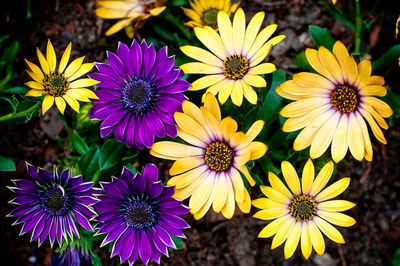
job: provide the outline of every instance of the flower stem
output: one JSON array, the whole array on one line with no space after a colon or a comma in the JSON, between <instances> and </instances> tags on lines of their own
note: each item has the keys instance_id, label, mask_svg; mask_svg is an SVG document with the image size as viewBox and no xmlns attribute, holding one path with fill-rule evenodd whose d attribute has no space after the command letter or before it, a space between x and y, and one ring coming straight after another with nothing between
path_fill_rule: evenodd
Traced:
<instances>
[{"instance_id":1,"label":"flower stem","mask_svg":"<svg viewBox=\"0 0 400 266\"><path fill-rule=\"evenodd\" d=\"M355 49L354 53L360 53L361 39L362 21L362 20L360 12L360 5L359 0L356 0L355 7L356 16L355 21L356 26L355 35L356 33L355 40Z\"/></svg>"},{"instance_id":2,"label":"flower stem","mask_svg":"<svg viewBox=\"0 0 400 266\"><path fill-rule=\"evenodd\" d=\"M0 123L9 120L13 119L20 118L31 112L32 112L38 108L41 104L41 102L37 102L37 103L28 109L14 114L11 113L0 117Z\"/></svg>"}]
</instances>

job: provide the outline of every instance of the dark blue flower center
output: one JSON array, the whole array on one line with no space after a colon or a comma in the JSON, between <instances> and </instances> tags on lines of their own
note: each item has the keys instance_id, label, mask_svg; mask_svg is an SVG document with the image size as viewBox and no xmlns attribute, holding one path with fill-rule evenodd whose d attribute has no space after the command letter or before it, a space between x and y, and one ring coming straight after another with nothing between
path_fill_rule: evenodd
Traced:
<instances>
[{"instance_id":1,"label":"dark blue flower center","mask_svg":"<svg viewBox=\"0 0 400 266\"><path fill-rule=\"evenodd\" d=\"M152 108L155 102L154 87L153 83L146 79L141 77L137 77L132 80L126 83L122 90L122 102L125 108L126 108L137 115L143 115Z\"/></svg>"},{"instance_id":2,"label":"dark blue flower center","mask_svg":"<svg viewBox=\"0 0 400 266\"><path fill-rule=\"evenodd\" d=\"M137 230L141 230L151 228L158 219L157 206L153 203L148 200L139 198L140 199L135 199L131 200L123 211L123 218L127 225L131 226Z\"/></svg>"},{"instance_id":3,"label":"dark blue flower center","mask_svg":"<svg viewBox=\"0 0 400 266\"><path fill-rule=\"evenodd\" d=\"M56 187L49 188L43 191L40 198L41 204L41 205L48 214L61 216L66 214L69 210L70 209L71 201L68 196L65 192L62 187L54 186Z\"/></svg>"}]
</instances>

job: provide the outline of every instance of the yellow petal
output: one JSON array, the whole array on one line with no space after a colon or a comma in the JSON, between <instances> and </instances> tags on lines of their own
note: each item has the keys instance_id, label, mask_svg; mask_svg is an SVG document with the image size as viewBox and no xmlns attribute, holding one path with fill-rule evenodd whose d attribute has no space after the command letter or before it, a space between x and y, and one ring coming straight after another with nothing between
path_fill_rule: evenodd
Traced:
<instances>
[{"instance_id":1,"label":"yellow petal","mask_svg":"<svg viewBox=\"0 0 400 266\"><path fill-rule=\"evenodd\" d=\"M79 108L80 108L79 104L77 100L67 95L63 95L64 100L69 104L67 105L70 105L72 109L79 113Z\"/></svg>"},{"instance_id":2,"label":"yellow petal","mask_svg":"<svg viewBox=\"0 0 400 266\"><path fill-rule=\"evenodd\" d=\"M234 16L233 23L233 42L234 52L237 54L241 54L243 44L245 36L246 24L245 14L241 8L239 8L236 12Z\"/></svg>"},{"instance_id":3,"label":"yellow petal","mask_svg":"<svg viewBox=\"0 0 400 266\"><path fill-rule=\"evenodd\" d=\"M301 72L294 75L293 76L293 80L300 85L304 87L313 87L331 90L335 88L335 86L332 82L320 75L312 73L305 72Z\"/></svg>"},{"instance_id":4,"label":"yellow petal","mask_svg":"<svg viewBox=\"0 0 400 266\"><path fill-rule=\"evenodd\" d=\"M249 23L246 30L242 50L242 52L245 56L249 52L254 43L265 16L265 12L257 12L253 17ZM264 44L267 39L274 33L277 27L275 23L274 25L270 25L268 29L264 29L258 36L259 38L264 37L258 42L261 43L260 47Z\"/></svg>"},{"instance_id":5,"label":"yellow petal","mask_svg":"<svg viewBox=\"0 0 400 266\"><path fill-rule=\"evenodd\" d=\"M202 106L201 109L202 112L204 116L206 122L208 135L217 139L222 139L222 130L220 124L220 123L214 115L209 111Z\"/></svg>"},{"instance_id":6,"label":"yellow petal","mask_svg":"<svg viewBox=\"0 0 400 266\"><path fill-rule=\"evenodd\" d=\"M243 173L250 185L253 186L256 184L255 180L252 178L246 166L244 165L237 167L238 170Z\"/></svg>"},{"instance_id":7,"label":"yellow petal","mask_svg":"<svg viewBox=\"0 0 400 266\"><path fill-rule=\"evenodd\" d=\"M309 63L313 68L316 71L325 77L329 80L333 82L337 82L335 78L323 62L321 62L319 52L314 49L308 48L305 51L306 56L307 60Z\"/></svg>"},{"instance_id":8,"label":"yellow petal","mask_svg":"<svg viewBox=\"0 0 400 266\"><path fill-rule=\"evenodd\" d=\"M330 104L330 99L326 98L318 97L311 97L313 98L308 98L299 100L291 103L287 105L280 111L280 115L284 116L285 117L295 117L303 115L308 113L319 107Z\"/></svg>"},{"instance_id":9,"label":"yellow petal","mask_svg":"<svg viewBox=\"0 0 400 266\"><path fill-rule=\"evenodd\" d=\"M44 77L42 70L35 64L30 62L29 60L25 59L25 61L34 74L40 78L40 82L41 81L45 78Z\"/></svg>"},{"instance_id":10,"label":"yellow petal","mask_svg":"<svg viewBox=\"0 0 400 266\"><path fill-rule=\"evenodd\" d=\"M256 207L256 208L263 209L281 208L287 208L287 205L279 202L274 201L268 198L259 198L252 201L252 205Z\"/></svg>"},{"instance_id":11,"label":"yellow petal","mask_svg":"<svg viewBox=\"0 0 400 266\"><path fill-rule=\"evenodd\" d=\"M305 194L309 194L310 192L313 181L314 181L315 171L313 163L311 159L308 159L308 160L305 165L302 174L302 193Z\"/></svg>"},{"instance_id":12,"label":"yellow petal","mask_svg":"<svg viewBox=\"0 0 400 266\"><path fill-rule=\"evenodd\" d=\"M294 218L291 217L291 218L286 221L281 227L278 231L273 239L271 246L271 249L274 249L282 244L287 238L289 234L289 233L292 229L292 228L295 224L296 223Z\"/></svg>"},{"instance_id":13,"label":"yellow petal","mask_svg":"<svg viewBox=\"0 0 400 266\"><path fill-rule=\"evenodd\" d=\"M386 95L387 93L387 88L383 86L377 85L372 85L368 86L362 87L360 91L358 92L362 95L369 96L378 96L382 97Z\"/></svg>"},{"instance_id":14,"label":"yellow petal","mask_svg":"<svg viewBox=\"0 0 400 266\"><path fill-rule=\"evenodd\" d=\"M265 79L258 75L248 74L247 74L243 77L243 81L244 81L248 84L255 87L266 87L266 83Z\"/></svg>"},{"instance_id":15,"label":"yellow petal","mask_svg":"<svg viewBox=\"0 0 400 266\"><path fill-rule=\"evenodd\" d=\"M265 220L271 220L282 216L289 213L289 211L287 207L282 207L278 208L272 208L261 210L257 212L252 216L255 218Z\"/></svg>"},{"instance_id":16,"label":"yellow petal","mask_svg":"<svg viewBox=\"0 0 400 266\"><path fill-rule=\"evenodd\" d=\"M318 209L324 211L334 212L345 211L349 209L354 207L356 204L353 203L345 200L329 200L331 201L326 201L318 203Z\"/></svg>"},{"instance_id":17,"label":"yellow petal","mask_svg":"<svg viewBox=\"0 0 400 266\"><path fill-rule=\"evenodd\" d=\"M268 148L267 145L261 142L255 141L256 142L251 142L248 147L249 147L250 151L250 160L255 160L261 158L266 152Z\"/></svg>"},{"instance_id":18,"label":"yellow petal","mask_svg":"<svg viewBox=\"0 0 400 266\"><path fill-rule=\"evenodd\" d=\"M221 122L221 114L218 102L216 98L213 94L209 93L207 93L205 97L204 105L204 109L205 108L212 113L214 117L219 121L217 122Z\"/></svg>"},{"instance_id":19,"label":"yellow petal","mask_svg":"<svg viewBox=\"0 0 400 266\"><path fill-rule=\"evenodd\" d=\"M309 236L308 229L308 222L304 222L303 224L302 222L301 237L301 247L302 253L305 259L308 260L309 256L311 255L312 249L312 244Z\"/></svg>"},{"instance_id":20,"label":"yellow petal","mask_svg":"<svg viewBox=\"0 0 400 266\"><path fill-rule=\"evenodd\" d=\"M181 68L185 74L217 74L222 73L222 68L203 63L197 62L192 62L182 65Z\"/></svg>"},{"instance_id":21,"label":"yellow petal","mask_svg":"<svg viewBox=\"0 0 400 266\"><path fill-rule=\"evenodd\" d=\"M84 55L83 57L78 58L71 62L71 63L66 69L64 73L64 75L67 79L75 73L80 67L81 66L84 59Z\"/></svg>"},{"instance_id":22,"label":"yellow petal","mask_svg":"<svg viewBox=\"0 0 400 266\"><path fill-rule=\"evenodd\" d=\"M342 73L345 78L347 75L345 67L346 67L347 63L347 61L346 61L349 56L349 55L348 51L344 45L341 41L336 41L333 47L333 53L337 60L342 70Z\"/></svg>"},{"instance_id":23,"label":"yellow petal","mask_svg":"<svg viewBox=\"0 0 400 266\"><path fill-rule=\"evenodd\" d=\"M177 112L174 115L175 120L178 126L182 129L187 133L201 140L202 142L207 143L209 139L209 137L207 131L199 124L192 118L186 114Z\"/></svg>"},{"instance_id":24,"label":"yellow petal","mask_svg":"<svg viewBox=\"0 0 400 266\"><path fill-rule=\"evenodd\" d=\"M334 56L329 50L322 46L320 46L318 52L320 61L330 73L335 80L340 83L343 83L343 78L341 69L339 64Z\"/></svg>"},{"instance_id":25,"label":"yellow petal","mask_svg":"<svg viewBox=\"0 0 400 266\"><path fill-rule=\"evenodd\" d=\"M280 35L276 36L269 40L265 43L264 36L261 34L265 31L261 31L259 35L254 42L253 46L252 46L247 55L247 58L255 60L255 61L249 65L254 66L261 62L268 55L272 48L274 46L286 38L286 36L284 35ZM253 63L256 61L257 61L257 63Z\"/></svg>"},{"instance_id":26,"label":"yellow petal","mask_svg":"<svg viewBox=\"0 0 400 266\"><path fill-rule=\"evenodd\" d=\"M347 82L352 85L356 82L358 74L357 64L353 56L351 56L346 59L347 64L345 70L347 73Z\"/></svg>"},{"instance_id":27,"label":"yellow petal","mask_svg":"<svg viewBox=\"0 0 400 266\"><path fill-rule=\"evenodd\" d=\"M242 82L240 81L235 81L233 85L232 92L230 96L231 96L232 101L235 105L240 107L243 101L243 91Z\"/></svg>"},{"instance_id":28,"label":"yellow petal","mask_svg":"<svg viewBox=\"0 0 400 266\"><path fill-rule=\"evenodd\" d=\"M200 108L196 106L196 105L189 101L184 101L182 105L183 113L190 117L194 120L204 128L206 128L206 123L202 113L200 110Z\"/></svg>"},{"instance_id":29,"label":"yellow petal","mask_svg":"<svg viewBox=\"0 0 400 266\"><path fill-rule=\"evenodd\" d=\"M93 99L98 99L97 95L92 91L88 89L84 88L79 88L77 89L69 89L72 90L78 90L88 98Z\"/></svg>"},{"instance_id":30,"label":"yellow petal","mask_svg":"<svg viewBox=\"0 0 400 266\"><path fill-rule=\"evenodd\" d=\"M35 97L39 97L43 95L42 91L40 90L39 90L32 89L28 91L25 95L26 96Z\"/></svg>"},{"instance_id":31,"label":"yellow petal","mask_svg":"<svg viewBox=\"0 0 400 266\"><path fill-rule=\"evenodd\" d=\"M251 127L250 127L246 133L247 139L248 137L247 141L250 142L254 140L259 134L263 128L265 124L266 123L262 120L257 120L257 121L253 123Z\"/></svg>"},{"instance_id":32,"label":"yellow petal","mask_svg":"<svg viewBox=\"0 0 400 266\"><path fill-rule=\"evenodd\" d=\"M383 86L385 82L384 78L380 76L369 76L362 80L361 81L359 86L362 90L363 88L364 87L374 85Z\"/></svg>"},{"instance_id":33,"label":"yellow petal","mask_svg":"<svg viewBox=\"0 0 400 266\"><path fill-rule=\"evenodd\" d=\"M229 54L234 54L233 38L233 34L232 25L230 20L228 16L225 12L220 11L217 18L218 22L218 27L221 38L226 50Z\"/></svg>"},{"instance_id":34,"label":"yellow petal","mask_svg":"<svg viewBox=\"0 0 400 266\"><path fill-rule=\"evenodd\" d=\"M252 104L256 105L257 103L258 98L257 94L253 88L248 84L246 82L242 81L243 91L244 97Z\"/></svg>"},{"instance_id":35,"label":"yellow petal","mask_svg":"<svg viewBox=\"0 0 400 266\"><path fill-rule=\"evenodd\" d=\"M382 131L376 123L374 119L368 111L363 108L361 108L359 109L362 115L367 121L370 126L373 133L376 138L381 142L385 144L387 143Z\"/></svg>"},{"instance_id":36,"label":"yellow petal","mask_svg":"<svg viewBox=\"0 0 400 266\"><path fill-rule=\"evenodd\" d=\"M237 122L229 116L227 117L225 117L221 122L221 127L223 135L225 140L229 139L232 135L232 134L236 132L238 128Z\"/></svg>"},{"instance_id":37,"label":"yellow petal","mask_svg":"<svg viewBox=\"0 0 400 266\"><path fill-rule=\"evenodd\" d=\"M228 184L228 192L226 202L223 208L222 208L221 212L225 218L230 219L232 218L235 210L235 199L234 192L232 186L232 185L229 181Z\"/></svg>"},{"instance_id":38,"label":"yellow petal","mask_svg":"<svg viewBox=\"0 0 400 266\"><path fill-rule=\"evenodd\" d=\"M30 82L26 82L25 85L33 89L40 90L44 90L44 86L40 83L33 81L28 81Z\"/></svg>"},{"instance_id":39,"label":"yellow petal","mask_svg":"<svg viewBox=\"0 0 400 266\"><path fill-rule=\"evenodd\" d=\"M286 196L279 191L271 187L265 186L260 186L260 188L263 194L269 198L277 202L288 204L290 202L290 198Z\"/></svg>"},{"instance_id":40,"label":"yellow petal","mask_svg":"<svg viewBox=\"0 0 400 266\"><path fill-rule=\"evenodd\" d=\"M333 172L334 166L333 162L332 161L328 161L330 162L326 163L318 174L316 178L311 187L310 195L313 196L317 195L325 186L328 182Z\"/></svg>"},{"instance_id":41,"label":"yellow petal","mask_svg":"<svg viewBox=\"0 0 400 266\"><path fill-rule=\"evenodd\" d=\"M71 41L64 52L59 65L59 69L58 71L59 73L63 73L68 63L70 56L72 44Z\"/></svg>"},{"instance_id":42,"label":"yellow petal","mask_svg":"<svg viewBox=\"0 0 400 266\"><path fill-rule=\"evenodd\" d=\"M52 72L54 72L56 67L56 56L54 48L50 40L48 40L47 45L46 54L46 58L49 66L49 70Z\"/></svg>"},{"instance_id":43,"label":"yellow petal","mask_svg":"<svg viewBox=\"0 0 400 266\"><path fill-rule=\"evenodd\" d=\"M328 237L333 241L340 244L344 244L345 242L342 235L337 229L327 222L317 216L312 220L314 220L319 229Z\"/></svg>"},{"instance_id":44,"label":"yellow petal","mask_svg":"<svg viewBox=\"0 0 400 266\"><path fill-rule=\"evenodd\" d=\"M228 195L228 183L231 183L229 179L227 179L224 173L220 173L216 181L216 192L214 201L212 207L215 212L220 212L225 205Z\"/></svg>"},{"instance_id":45,"label":"yellow petal","mask_svg":"<svg viewBox=\"0 0 400 266\"><path fill-rule=\"evenodd\" d=\"M169 179L167 184L170 185L175 186L177 190L182 189L186 187L200 179L202 180L204 177L208 168L208 166L202 165L204 166L197 167L175 176L170 179ZM186 158L185 158L181 160L188 159ZM171 168L170 170L170 175L171 173ZM194 157L189 157L192 158Z\"/></svg>"},{"instance_id":46,"label":"yellow petal","mask_svg":"<svg viewBox=\"0 0 400 266\"><path fill-rule=\"evenodd\" d=\"M376 112L374 108L367 104L361 103L360 107L362 107L359 109L361 113L362 109L365 109L362 111L367 111L376 121L379 125L381 127L385 129L388 129L389 127L384 118Z\"/></svg>"},{"instance_id":47,"label":"yellow petal","mask_svg":"<svg viewBox=\"0 0 400 266\"><path fill-rule=\"evenodd\" d=\"M317 195L315 199L318 201L325 201L333 198L337 196L347 189L347 188L350 183L350 178L343 178L338 181L337 181L328 187L326 188Z\"/></svg>"},{"instance_id":48,"label":"yellow petal","mask_svg":"<svg viewBox=\"0 0 400 266\"><path fill-rule=\"evenodd\" d=\"M217 75L207 75L198 79L192 83L192 87L188 90L194 91L203 89L208 87L224 79L225 79L225 75L219 74L215 74Z\"/></svg>"},{"instance_id":49,"label":"yellow petal","mask_svg":"<svg viewBox=\"0 0 400 266\"><path fill-rule=\"evenodd\" d=\"M43 81L43 76L42 78L43 74L42 76L38 75L32 71L28 70L25 70L33 80L39 83L42 83Z\"/></svg>"},{"instance_id":50,"label":"yellow petal","mask_svg":"<svg viewBox=\"0 0 400 266\"><path fill-rule=\"evenodd\" d=\"M160 142L154 143L151 150L152 150L159 154L164 155L171 156L177 158L191 157L195 156L199 156L204 154L204 150L200 148L195 147L183 144L170 141L162 141Z\"/></svg>"},{"instance_id":51,"label":"yellow petal","mask_svg":"<svg viewBox=\"0 0 400 266\"><path fill-rule=\"evenodd\" d=\"M314 139L311 145L310 154L311 159L314 159L320 157L327 149L331 143L332 140L335 134L338 123L339 122L340 114L339 112L336 112L318 131L314 138Z\"/></svg>"},{"instance_id":52,"label":"yellow petal","mask_svg":"<svg viewBox=\"0 0 400 266\"><path fill-rule=\"evenodd\" d=\"M332 107L326 105L315 109L310 112L303 115L302 116L292 117L286 120L282 128L283 133L284 132L289 132L296 131L305 127L310 123L317 117L322 113L323 113Z\"/></svg>"},{"instance_id":53,"label":"yellow petal","mask_svg":"<svg viewBox=\"0 0 400 266\"><path fill-rule=\"evenodd\" d=\"M290 217L290 215L286 215L278 218L271 222L261 230L257 237L260 238L266 238L270 237L278 232L278 230L282 228L282 227Z\"/></svg>"},{"instance_id":54,"label":"yellow petal","mask_svg":"<svg viewBox=\"0 0 400 266\"><path fill-rule=\"evenodd\" d=\"M207 147L207 144L203 141L195 136L186 132L186 131L182 129L178 126L177 129L177 136L188 143L194 146L205 148Z\"/></svg>"},{"instance_id":55,"label":"yellow petal","mask_svg":"<svg viewBox=\"0 0 400 266\"><path fill-rule=\"evenodd\" d=\"M201 219L207 212L209 209L211 205L214 200L216 192L215 186L213 186L213 188L210 194L210 195L206 201L204 205L198 212L193 214L194 218L197 220Z\"/></svg>"},{"instance_id":56,"label":"yellow petal","mask_svg":"<svg viewBox=\"0 0 400 266\"><path fill-rule=\"evenodd\" d=\"M48 110L51 108L54 103L54 97L49 95L46 95L44 98L43 102L42 103L42 115L44 115L47 111Z\"/></svg>"},{"instance_id":57,"label":"yellow petal","mask_svg":"<svg viewBox=\"0 0 400 266\"><path fill-rule=\"evenodd\" d=\"M190 57L198 61L211 65L222 68L223 66L223 62L219 58L215 56L211 53L201 48L196 47L187 45L188 46L181 46L180 48L183 53L189 57Z\"/></svg>"},{"instance_id":58,"label":"yellow petal","mask_svg":"<svg viewBox=\"0 0 400 266\"><path fill-rule=\"evenodd\" d=\"M286 161L284 161L281 163L281 167L284 178L289 187L294 194L297 195L301 194L301 188L299 179L296 171L290 162Z\"/></svg>"},{"instance_id":59,"label":"yellow petal","mask_svg":"<svg viewBox=\"0 0 400 266\"><path fill-rule=\"evenodd\" d=\"M383 101L374 97L364 97L363 100L363 102L372 106L382 117L386 118L390 117L393 113L393 111L390 106Z\"/></svg>"},{"instance_id":60,"label":"yellow petal","mask_svg":"<svg viewBox=\"0 0 400 266\"><path fill-rule=\"evenodd\" d=\"M368 128L364 119L360 113L358 111L356 114L356 117L362 131L363 138L364 144L364 150L365 148L364 157L365 157L367 161L372 161L373 153L373 151L371 141L369 135Z\"/></svg>"},{"instance_id":61,"label":"yellow petal","mask_svg":"<svg viewBox=\"0 0 400 266\"><path fill-rule=\"evenodd\" d=\"M249 70L248 74L254 74L252 75L260 74L264 74L271 73L275 71L276 71L276 66L274 64L270 63L263 63L254 67Z\"/></svg>"},{"instance_id":62,"label":"yellow petal","mask_svg":"<svg viewBox=\"0 0 400 266\"><path fill-rule=\"evenodd\" d=\"M348 125L348 115L342 115L339 122L332 142L331 151L332 159L337 163L342 160L345 156L347 152L348 148L348 135L347 131L349 126Z\"/></svg>"},{"instance_id":63,"label":"yellow petal","mask_svg":"<svg viewBox=\"0 0 400 266\"><path fill-rule=\"evenodd\" d=\"M308 231L309 235L312 245L314 248L318 255L322 256L325 250L325 243L322 235L320 230L319 230L317 226L313 221L309 221L308 224Z\"/></svg>"},{"instance_id":64,"label":"yellow petal","mask_svg":"<svg viewBox=\"0 0 400 266\"><path fill-rule=\"evenodd\" d=\"M340 213L332 212L328 212L320 210L318 212L318 216L335 225L341 226L344 227L349 227L355 224L356 222L353 218L347 215Z\"/></svg>"},{"instance_id":65,"label":"yellow petal","mask_svg":"<svg viewBox=\"0 0 400 266\"><path fill-rule=\"evenodd\" d=\"M249 63L250 67L253 67L257 65L263 61L269 54L272 49L273 45L269 42L267 42L250 58Z\"/></svg>"},{"instance_id":66,"label":"yellow petal","mask_svg":"<svg viewBox=\"0 0 400 266\"><path fill-rule=\"evenodd\" d=\"M57 107L61 113L62 114L64 114L65 109L66 105L65 101L60 97L55 97L55 102Z\"/></svg>"},{"instance_id":67,"label":"yellow petal","mask_svg":"<svg viewBox=\"0 0 400 266\"><path fill-rule=\"evenodd\" d=\"M242 202L236 202L240 210L244 213L249 213L251 208L251 199L249 194L246 188L244 191L244 201Z\"/></svg>"},{"instance_id":68,"label":"yellow petal","mask_svg":"<svg viewBox=\"0 0 400 266\"><path fill-rule=\"evenodd\" d=\"M362 60L358 66L358 76L356 82L356 84L358 84L363 80L371 75L372 70L371 61L369 60Z\"/></svg>"},{"instance_id":69,"label":"yellow petal","mask_svg":"<svg viewBox=\"0 0 400 266\"><path fill-rule=\"evenodd\" d=\"M221 104L224 104L231 94L235 81L233 80L229 80L225 79L221 81L218 86L220 87L219 90L218 99Z\"/></svg>"},{"instance_id":70,"label":"yellow petal","mask_svg":"<svg viewBox=\"0 0 400 266\"><path fill-rule=\"evenodd\" d=\"M42 53L39 49L40 48L36 48L37 50L37 54L39 61L40 64L42 69L45 74L50 74L50 70L49 65L47 61ZM35 72L33 69L32 70Z\"/></svg>"},{"instance_id":71,"label":"yellow petal","mask_svg":"<svg viewBox=\"0 0 400 266\"><path fill-rule=\"evenodd\" d=\"M243 202L244 200L245 189L243 181L241 176L239 172L234 168L232 168L231 171L231 179L234 192L235 200L239 202Z\"/></svg>"},{"instance_id":72,"label":"yellow petal","mask_svg":"<svg viewBox=\"0 0 400 266\"><path fill-rule=\"evenodd\" d=\"M349 118L349 124L347 135L348 133L348 141L349 149L354 158L360 161L363 159L364 155L364 144L362 132L359 124L354 113L350 113Z\"/></svg>"},{"instance_id":73,"label":"yellow petal","mask_svg":"<svg viewBox=\"0 0 400 266\"><path fill-rule=\"evenodd\" d=\"M109 36L118 32L124 28L126 28L131 25L133 21L137 18L137 16L129 18L120 20L114 24L106 31L105 35L108 36Z\"/></svg>"},{"instance_id":74,"label":"yellow petal","mask_svg":"<svg viewBox=\"0 0 400 266\"><path fill-rule=\"evenodd\" d=\"M87 97L85 93L82 92L78 89L70 89L64 94L69 96L71 96L70 97L80 101L86 102L90 102L90 101Z\"/></svg>"},{"instance_id":75,"label":"yellow petal","mask_svg":"<svg viewBox=\"0 0 400 266\"><path fill-rule=\"evenodd\" d=\"M197 212L203 207L210 195L213 188L216 184L214 184L215 174L210 172L197 189L195 190L190 199L189 204L190 211L192 214Z\"/></svg>"},{"instance_id":76,"label":"yellow petal","mask_svg":"<svg viewBox=\"0 0 400 266\"><path fill-rule=\"evenodd\" d=\"M79 79L72 82L71 82L69 86L71 89L76 88L82 88L95 85L99 83L100 82L89 78L82 78L84 79Z\"/></svg>"},{"instance_id":77,"label":"yellow petal","mask_svg":"<svg viewBox=\"0 0 400 266\"><path fill-rule=\"evenodd\" d=\"M202 158L196 157L189 157L187 158L183 158L176 161L174 163L169 170L170 175L177 175L185 172L198 167L204 164L204 160Z\"/></svg>"},{"instance_id":78,"label":"yellow petal","mask_svg":"<svg viewBox=\"0 0 400 266\"><path fill-rule=\"evenodd\" d=\"M302 223L297 221L289 233L289 235L286 241L284 248L284 253L285 259L287 259L291 257L295 251L298 245L300 238L301 235Z\"/></svg>"},{"instance_id":79,"label":"yellow petal","mask_svg":"<svg viewBox=\"0 0 400 266\"><path fill-rule=\"evenodd\" d=\"M221 59L225 59L228 55L226 52L224 45L222 42L221 38L212 28L208 27L201 28L197 26L194 30L195 34L200 41L213 53L218 57Z\"/></svg>"},{"instance_id":80,"label":"yellow petal","mask_svg":"<svg viewBox=\"0 0 400 266\"><path fill-rule=\"evenodd\" d=\"M92 69L95 65L95 63L84 63L86 64L82 64L80 68L74 74L68 78L68 82L69 80L70 82L86 74L90 71L92 70Z\"/></svg>"}]
</instances>

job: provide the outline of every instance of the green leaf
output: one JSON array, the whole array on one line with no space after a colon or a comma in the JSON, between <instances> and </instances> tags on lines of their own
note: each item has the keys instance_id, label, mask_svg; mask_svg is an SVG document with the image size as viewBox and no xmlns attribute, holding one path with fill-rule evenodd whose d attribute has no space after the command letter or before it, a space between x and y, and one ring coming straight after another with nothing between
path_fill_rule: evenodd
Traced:
<instances>
[{"instance_id":1,"label":"green leaf","mask_svg":"<svg viewBox=\"0 0 400 266\"><path fill-rule=\"evenodd\" d=\"M188 4L187 0L169 0L168 3L168 5L173 6L179 6L188 5Z\"/></svg>"},{"instance_id":2,"label":"green leaf","mask_svg":"<svg viewBox=\"0 0 400 266\"><path fill-rule=\"evenodd\" d=\"M306 70L313 71L313 69L309 63L306 57L305 52L306 51L303 51L301 52L295 56L295 62L298 68L303 69L301 70Z\"/></svg>"},{"instance_id":3,"label":"green leaf","mask_svg":"<svg viewBox=\"0 0 400 266\"><path fill-rule=\"evenodd\" d=\"M333 46L336 41L335 39L330 33L328 29L317 27L319 26L310 25L309 27L309 31L317 47L323 46L332 51Z\"/></svg>"},{"instance_id":4,"label":"green leaf","mask_svg":"<svg viewBox=\"0 0 400 266\"><path fill-rule=\"evenodd\" d=\"M25 94L29 89L25 87L10 87L12 88L2 89L0 92L3 93L20 94Z\"/></svg>"},{"instance_id":5,"label":"green leaf","mask_svg":"<svg viewBox=\"0 0 400 266\"><path fill-rule=\"evenodd\" d=\"M391 108L393 109L394 113L395 116L399 117L400 115L400 95L395 93L391 90L389 90L388 89L387 94L383 99L384 101L388 103Z\"/></svg>"},{"instance_id":6,"label":"green leaf","mask_svg":"<svg viewBox=\"0 0 400 266\"><path fill-rule=\"evenodd\" d=\"M80 169L81 169L85 181L91 181L96 175L96 174L99 170L99 165L100 151L98 148L94 148L92 149L91 149L83 155L80 159L78 163Z\"/></svg>"},{"instance_id":7,"label":"green leaf","mask_svg":"<svg viewBox=\"0 0 400 266\"><path fill-rule=\"evenodd\" d=\"M176 250L179 250L184 248L184 243L182 239L182 238L171 235L171 237L176 247Z\"/></svg>"},{"instance_id":8,"label":"green leaf","mask_svg":"<svg viewBox=\"0 0 400 266\"><path fill-rule=\"evenodd\" d=\"M400 248L397 248L394 255L392 259L392 265L395 266L399 266L400 264Z\"/></svg>"},{"instance_id":9,"label":"green leaf","mask_svg":"<svg viewBox=\"0 0 400 266\"><path fill-rule=\"evenodd\" d=\"M15 171L16 169L15 163L13 159L6 157L0 155L0 171Z\"/></svg>"},{"instance_id":10,"label":"green leaf","mask_svg":"<svg viewBox=\"0 0 400 266\"><path fill-rule=\"evenodd\" d=\"M120 161L121 163L121 158L125 155L127 150L124 144L119 143L116 139L111 139L104 144L101 149L100 154L99 167L103 170L111 168L118 164Z\"/></svg>"},{"instance_id":11,"label":"green leaf","mask_svg":"<svg viewBox=\"0 0 400 266\"><path fill-rule=\"evenodd\" d=\"M88 145L87 144L83 138L78 134L76 130L74 130L72 135L71 140L73 146L77 152L81 155L85 154L89 149Z\"/></svg>"},{"instance_id":12,"label":"green leaf","mask_svg":"<svg viewBox=\"0 0 400 266\"><path fill-rule=\"evenodd\" d=\"M19 43L18 41L14 41L6 48L5 48L2 56L0 59L0 61L4 61L10 64L11 64L14 62L19 49Z\"/></svg>"},{"instance_id":13,"label":"green leaf","mask_svg":"<svg viewBox=\"0 0 400 266\"><path fill-rule=\"evenodd\" d=\"M281 84L286 81L286 77L284 72L282 71L284 70L279 69L273 73L273 76L270 90L269 91L266 96L261 108L260 112L260 116L262 120L264 120L266 124L268 124L272 121L279 115L278 112L281 107L281 104L283 100L283 98L276 93L275 89Z\"/></svg>"},{"instance_id":14,"label":"green leaf","mask_svg":"<svg viewBox=\"0 0 400 266\"><path fill-rule=\"evenodd\" d=\"M397 64L398 61L400 56L400 44L398 44L393 46L386 52L380 57L372 63L372 68L373 72L379 71L384 69L392 65Z\"/></svg>"}]
</instances>

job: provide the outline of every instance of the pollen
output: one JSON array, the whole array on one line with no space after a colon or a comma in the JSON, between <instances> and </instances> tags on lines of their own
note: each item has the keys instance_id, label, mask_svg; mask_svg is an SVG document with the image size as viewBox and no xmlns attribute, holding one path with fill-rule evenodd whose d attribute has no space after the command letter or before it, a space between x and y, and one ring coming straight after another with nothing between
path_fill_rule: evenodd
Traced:
<instances>
[{"instance_id":1,"label":"pollen","mask_svg":"<svg viewBox=\"0 0 400 266\"><path fill-rule=\"evenodd\" d=\"M331 97L331 101L332 107L336 110L341 112L342 113L350 113L354 111L358 106L359 102L359 99L357 91L355 88L345 85L340 85L335 88L330 97Z\"/></svg>"},{"instance_id":2,"label":"pollen","mask_svg":"<svg viewBox=\"0 0 400 266\"><path fill-rule=\"evenodd\" d=\"M219 172L227 170L230 168L233 162L234 155L234 151L232 149L228 144L221 142L214 142L207 147L204 157L205 160L210 169Z\"/></svg>"},{"instance_id":3,"label":"pollen","mask_svg":"<svg viewBox=\"0 0 400 266\"><path fill-rule=\"evenodd\" d=\"M249 61L244 56L240 55L234 55L226 58L224 62L223 70L223 74L229 79L236 80L243 78L245 76L249 69Z\"/></svg>"},{"instance_id":4,"label":"pollen","mask_svg":"<svg viewBox=\"0 0 400 266\"><path fill-rule=\"evenodd\" d=\"M43 82L44 88L44 89L49 95L57 97L65 94L68 88L69 83L63 75L58 73L53 73L46 75Z\"/></svg>"},{"instance_id":5,"label":"pollen","mask_svg":"<svg viewBox=\"0 0 400 266\"><path fill-rule=\"evenodd\" d=\"M292 201L289 206L290 214L298 221L307 221L312 219L316 214L317 208L316 209L317 204L314 197L313 197L306 195L299 195L301 196L296 196Z\"/></svg>"}]
</instances>

